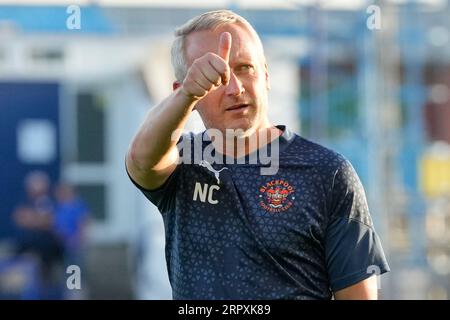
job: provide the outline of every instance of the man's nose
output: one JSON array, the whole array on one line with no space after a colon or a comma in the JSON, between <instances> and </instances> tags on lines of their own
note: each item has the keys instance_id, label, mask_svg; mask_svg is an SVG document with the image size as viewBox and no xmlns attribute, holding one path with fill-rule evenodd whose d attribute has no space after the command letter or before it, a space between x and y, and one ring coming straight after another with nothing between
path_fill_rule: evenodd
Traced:
<instances>
[{"instance_id":1,"label":"man's nose","mask_svg":"<svg viewBox=\"0 0 450 320\"><path fill-rule=\"evenodd\" d=\"M236 75L232 72L230 74L230 79L229 83L226 87L225 94L228 96L238 96L244 93L245 90L243 85L242 83Z\"/></svg>"}]
</instances>

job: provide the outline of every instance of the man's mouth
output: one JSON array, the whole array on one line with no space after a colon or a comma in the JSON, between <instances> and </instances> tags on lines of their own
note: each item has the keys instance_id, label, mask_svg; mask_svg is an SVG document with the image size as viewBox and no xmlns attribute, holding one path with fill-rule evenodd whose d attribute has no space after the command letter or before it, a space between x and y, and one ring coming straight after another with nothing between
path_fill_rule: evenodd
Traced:
<instances>
[{"instance_id":1,"label":"man's mouth","mask_svg":"<svg viewBox=\"0 0 450 320\"><path fill-rule=\"evenodd\" d=\"M240 103L242 104L239 104L233 105L227 108L226 107L226 111L231 111L244 109L250 105L248 104Z\"/></svg>"}]
</instances>

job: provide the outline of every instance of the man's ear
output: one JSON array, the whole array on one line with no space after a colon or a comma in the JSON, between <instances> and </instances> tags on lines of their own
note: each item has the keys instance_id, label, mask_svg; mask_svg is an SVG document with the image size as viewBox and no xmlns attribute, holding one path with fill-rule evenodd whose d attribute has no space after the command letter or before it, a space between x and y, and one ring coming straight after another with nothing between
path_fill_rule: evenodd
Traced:
<instances>
[{"instance_id":1,"label":"man's ear","mask_svg":"<svg viewBox=\"0 0 450 320\"><path fill-rule=\"evenodd\" d=\"M180 87L181 85L181 83L177 81L174 81L172 85L173 87L173 91L174 91Z\"/></svg>"},{"instance_id":2,"label":"man's ear","mask_svg":"<svg viewBox=\"0 0 450 320\"><path fill-rule=\"evenodd\" d=\"M269 91L271 88L269 74L268 70L268 66L266 62L264 64L264 68L266 84L266 87Z\"/></svg>"}]
</instances>

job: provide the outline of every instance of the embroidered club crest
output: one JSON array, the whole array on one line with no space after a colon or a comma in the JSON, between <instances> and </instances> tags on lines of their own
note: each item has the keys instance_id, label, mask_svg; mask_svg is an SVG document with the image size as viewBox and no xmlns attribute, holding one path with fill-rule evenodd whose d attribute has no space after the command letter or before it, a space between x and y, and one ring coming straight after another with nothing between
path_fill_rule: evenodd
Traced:
<instances>
[{"instance_id":1,"label":"embroidered club crest","mask_svg":"<svg viewBox=\"0 0 450 320\"><path fill-rule=\"evenodd\" d=\"M295 198L295 188L285 180L281 179L276 179L268 182L264 185L259 188L259 203L261 207L267 211L272 212L281 212L285 211L291 207Z\"/></svg>"}]
</instances>

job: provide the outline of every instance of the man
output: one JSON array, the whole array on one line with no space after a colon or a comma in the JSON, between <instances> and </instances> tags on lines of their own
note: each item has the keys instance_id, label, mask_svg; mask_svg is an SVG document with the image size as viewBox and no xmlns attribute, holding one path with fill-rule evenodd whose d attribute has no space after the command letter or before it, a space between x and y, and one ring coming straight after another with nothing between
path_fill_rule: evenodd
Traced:
<instances>
[{"instance_id":1,"label":"man","mask_svg":"<svg viewBox=\"0 0 450 320\"><path fill-rule=\"evenodd\" d=\"M32 171L25 176L25 183L26 199L19 204L13 213L12 218L17 227L17 246L16 250L18 254L32 254L38 259L39 265L40 276L39 299L57 299L61 298L60 294L58 272L58 268L62 261L62 244L56 236L54 230L54 202L49 193L50 183L49 177L45 172L39 171Z\"/></svg>"},{"instance_id":2,"label":"man","mask_svg":"<svg viewBox=\"0 0 450 320\"><path fill-rule=\"evenodd\" d=\"M173 93L149 112L131 144L126 159L126 167L132 182L161 210L166 232L166 259L174 299L331 299L377 299L377 290L375 273L381 274L389 270L380 242L374 230L361 184L350 163L341 155L300 137L284 126L273 126L267 118L269 77L262 45L257 34L247 21L230 11L222 10L206 13L194 18L178 29L172 51L172 60L176 77ZM180 134L193 109L198 111L207 129L214 129L223 134L201 140L200 158L196 146L199 136ZM272 175L261 174L262 161L250 162L251 156L268 147L276 155L278 170ZM215 158L245 160L235 163L205 160L205 150ZM179 161L192 151L195 161L189 163ZM177 143L183 144L182 150L178 150Z\"/></svg>"}]
</instances>

